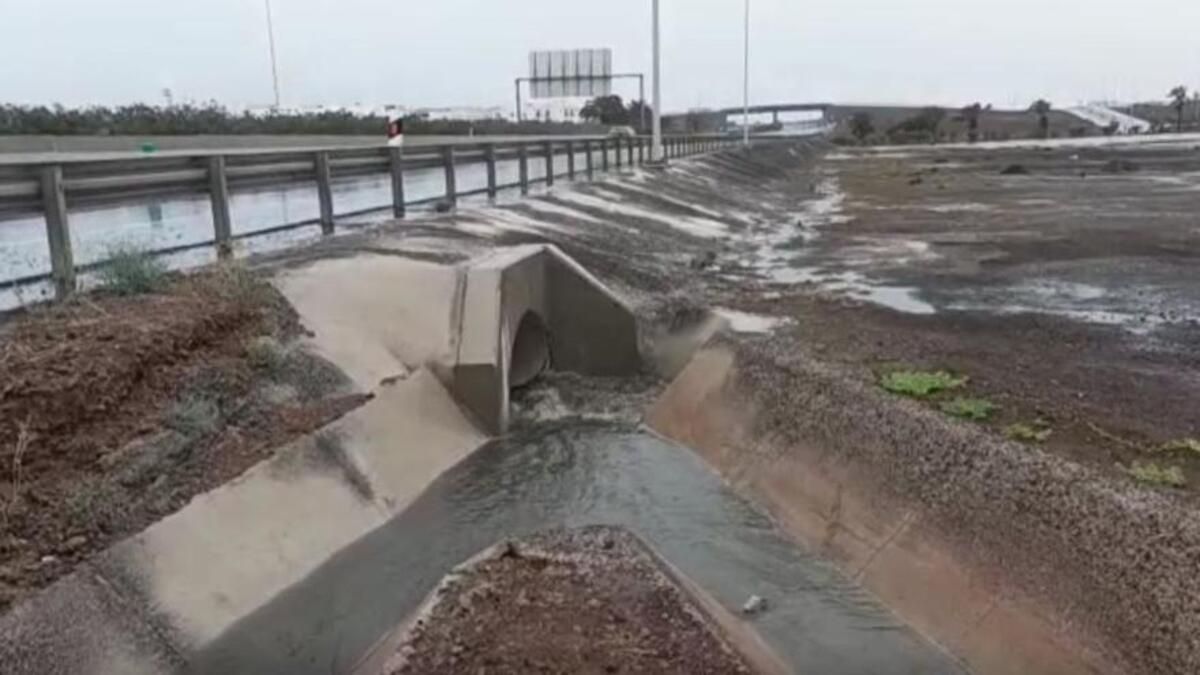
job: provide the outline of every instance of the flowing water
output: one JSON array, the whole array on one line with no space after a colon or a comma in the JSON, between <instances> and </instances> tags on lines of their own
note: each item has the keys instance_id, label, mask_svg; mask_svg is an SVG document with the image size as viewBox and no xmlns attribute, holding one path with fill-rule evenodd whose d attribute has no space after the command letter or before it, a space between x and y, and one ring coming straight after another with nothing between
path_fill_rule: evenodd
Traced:
<instances>
[{"instance_id":1,"label":"flowing water","mask_svg":"<svg viewBox=\"0 0 1200 675\"><path fill-rule=\"evenodd\" d=\"M452 567L502 539L560 526L615 525L630 529L725 606L737 609L752 594L768 600L769 610L752 619L763 638L798 673L944 673L961 671L952 659L908 629L876 601L815 556L785 539L767 518L733 493L691 452L648 433L613 426L573 423L539 427L488 445L436 481L419 500L392 521L332 558L307 578L237 624L194 658L195 673L346 673L377 640L411 614Z\"/></svg>"}]
</instances>

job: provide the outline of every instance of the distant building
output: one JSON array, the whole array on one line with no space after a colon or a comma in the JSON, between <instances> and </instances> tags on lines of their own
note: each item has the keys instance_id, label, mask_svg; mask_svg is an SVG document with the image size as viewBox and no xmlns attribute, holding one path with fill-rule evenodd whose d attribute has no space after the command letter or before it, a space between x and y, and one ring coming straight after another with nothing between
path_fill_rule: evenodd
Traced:
<instances>
[{"instance_id":1,"label":"distant building","mask_svg":"<svg viewBox=\"0 0 1200 675\"><path fill-rule=\"evenodd\" d=\"M530 120L576 123L582 122L581 111L592 99L588 97L570 97L568 98L556 98L534 99L523 101L522 110L523 119Z\"/></svg>"}]
</instances>

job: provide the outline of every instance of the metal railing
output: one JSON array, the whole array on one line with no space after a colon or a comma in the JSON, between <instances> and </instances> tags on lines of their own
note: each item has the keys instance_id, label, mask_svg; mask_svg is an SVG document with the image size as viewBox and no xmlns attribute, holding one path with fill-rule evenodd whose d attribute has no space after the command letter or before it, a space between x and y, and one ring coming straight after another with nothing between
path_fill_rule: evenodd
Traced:
<instances>
[{"instance_id":1,"label":"metal railing","mask_svg":"<svg viewBox=\"0 0 1200 675\"><path fill-rule=\"evenodd\" d=\"M52 280L57 298L74 293L77 274L104 263L77 266L71 249L70 210L207 192L211 201L213 237L209 240L153 251L156 255L214 246L220 258L232 257L234 241L317 224L324 235L334 234L337 219L391 208L394 218L404 218L408 208L441 201L452 208L460 198L484 194L493 199L501 189L518 189L526 195L534 183L553 185L557 177L573 180L581 173L590 179L598 172L646 164L651 158L649 137L583 136L480 143L467 142L405 149L390 147L339 147L297 150L194 152L111 159L68 158L52 162L0 163L0 228L4 219L38 212L44 216L51 271L5 282L19 284ZM319 218L236 234L230 206L230 192L315 180L319 206ZM333 185L334 178L390 174L392 203L339 215L335 209ZM664 136L664 157L671 159L709 152L736 145L740 141L724 136ZM446 191L437 197L410 200L405 198L405 171L443 168ZM462 166L482 163L486 173L486 187L459 191L457 173ZM515 160L519 179L514 183L497 183L497 163ZM529 162L545 161L544 177L530 178ZM555 158L566 156L567 172L555 173ZM582 152L584 167L575 166Z\"/></svg>"}]
</instances>

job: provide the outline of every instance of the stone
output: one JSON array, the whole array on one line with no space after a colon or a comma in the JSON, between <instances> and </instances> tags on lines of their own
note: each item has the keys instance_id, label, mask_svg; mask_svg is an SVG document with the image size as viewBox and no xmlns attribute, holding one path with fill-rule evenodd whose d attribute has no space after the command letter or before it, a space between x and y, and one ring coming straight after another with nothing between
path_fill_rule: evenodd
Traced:
<instances>
[{"instance_id":1,"label":"stone","mask_svg":"<svg viewBox=\"0 0 1200 675\"><path fill-rule=\"evenodd\" d=\"M767 606L767 601L763 598L757 595L751 595L744 604L742 608L743 614L750 615L754 615L759 614L766 610Z\"/></svg>"}]
</instances>

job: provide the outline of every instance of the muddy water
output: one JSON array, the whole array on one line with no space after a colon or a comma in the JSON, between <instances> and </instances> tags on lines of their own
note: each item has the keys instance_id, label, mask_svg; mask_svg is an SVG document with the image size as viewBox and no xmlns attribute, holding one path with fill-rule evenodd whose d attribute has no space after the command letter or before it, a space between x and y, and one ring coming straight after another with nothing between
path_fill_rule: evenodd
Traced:
<instances>
[{"instance_id":1,"label":"muddy water","mask_svg":"<svg viewBox=\"0 0 1200 675\"><path fill-rule=\"evenodd\" d=\"M818 559L784 539L765 517L730 492L691 452L647 434L613 427L575 424L541 427L489 445L443 476L407 511L326 563L309 577L239 623L193 659L196 673L344 673L383 635L410 614L450 568L505 536L519 536L550 527L610 524L630 528L725 606L736 609L753 593L768 599L769 611L753 619L759 632L784 660L801 673L934 673L961 672L951 659L899 623L889 612Z\"/></svg>"}]
</instances>

